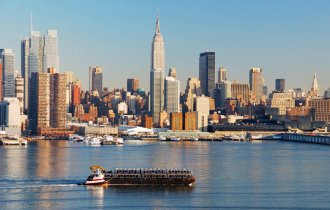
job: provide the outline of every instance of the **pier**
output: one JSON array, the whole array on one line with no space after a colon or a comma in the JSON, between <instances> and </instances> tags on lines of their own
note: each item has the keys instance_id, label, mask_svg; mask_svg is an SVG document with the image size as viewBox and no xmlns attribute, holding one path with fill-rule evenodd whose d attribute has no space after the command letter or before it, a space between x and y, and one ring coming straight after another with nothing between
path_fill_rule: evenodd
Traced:
<instances>
[{"instance_id":1,"label":"pier","mask_svg":"<svg viewBox=\"0 0 330 210\"><path fill-rule=\"evenodd\" d=\"M326 145L330 145L330 136L326 135L307 134L286 133L285 133L281 135L283 136L282 137L281 140L284 141L300 142L305 143L319 144Z\"/></svg>"}]
</instances>

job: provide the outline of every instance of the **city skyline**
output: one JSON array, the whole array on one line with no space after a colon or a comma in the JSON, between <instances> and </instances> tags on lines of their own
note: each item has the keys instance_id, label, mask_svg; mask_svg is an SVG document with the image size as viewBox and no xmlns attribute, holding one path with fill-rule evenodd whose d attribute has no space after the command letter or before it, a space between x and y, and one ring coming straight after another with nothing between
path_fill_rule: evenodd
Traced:
<instances>
[{"instance_id":1,"label":"city skyline","mask_svg":"<svg viewBox=\"0 0 330 210\"><path fill-rule=\"evenodd\" d=\"M166 39L166 61L165 70L175 66L178 77L181 81L181 92L188 78L198 76L198 58L199 54L208 50L216 53L216 69L222 66L228 70L228 80L235 80L247 84L249 68L258 67L263 68L265 80L270 93L274 88L274 82L276 78L285 78L287 89L301 87L306 91L311 88L314 71L318 73L320 94L330 86L326 78L330 76L329 70L330 64L327 60L329 54L330 44L328 40L330 29L329 3L325 1L305 1L267 2L254 1L250 2L238 1L212 1L207 6L191 1L188 9L185 5L187 1L178 2L176 8L170 7L173 1L165 2L149 2L149 4L130 4L126 2L103 2L93 3L70 1L62 7L60 2L24 1L8 3L0 0L2 10L0 17L5 18L12 14L20 14L11 18L10 24L3 22L3 32L0 36L0 45L4 48L12 48L16 56L16 70L20 71L20 34L23 38L28 36L30 29L30 13L33 13L33 30L44 32L48 29L57 29L59 36L60 66L61 72L72 71L76 73L84 84L88 84L88 68L92 65L100 65L104 71L104 85L111 89L117 87L126 87L126 78L135 77L140 80L142 89L149 90L150 49L151 34L154 30L154 23L157 7L159 9L163 35ZM82 16L91 8L98 12L99 16ZM60 10L62 15L53 17L47 14L56 14ZM78 7L76 11L70 12L74 5ZM125 62L126 58L130 58L130 62ZM47 13L44 9L47 4ZM87 90L87 86L82 87Z\"/></svg>"}]
</instances>

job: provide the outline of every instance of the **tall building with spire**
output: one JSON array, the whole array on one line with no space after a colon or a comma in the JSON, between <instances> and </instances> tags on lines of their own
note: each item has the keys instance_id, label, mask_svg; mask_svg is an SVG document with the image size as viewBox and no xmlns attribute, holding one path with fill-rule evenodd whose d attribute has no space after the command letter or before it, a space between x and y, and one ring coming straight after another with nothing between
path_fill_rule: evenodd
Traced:
<instances>
[{"instance_id":1,"label":"tall building with spire","mask_svg":"<svg viewBox=\"0 0 330 210\"><path fill-rule=\"evenodd\" d=\"M155 34L154 34L152 43L151 60L150 84L150 111L153 118L153 123L159 123L159 116L161 111L163 111L164 105L164 73L165 59L164 42L163 37L160 32L160 24L159 19L157 14L156 29Z\"/></svg>"},{"instance_id":2,"label":"tall building with spire","mask_svg":"<svg viewBox=\"0 0 330 210\"><path fill-rule=\"evenodd\" d=\"M312 85L312 89L311 89L313 96L317 97L318 95L319 97L319 88L317 79L317 75L315 72L314 75Z\"/></svg>"}]
</instances>

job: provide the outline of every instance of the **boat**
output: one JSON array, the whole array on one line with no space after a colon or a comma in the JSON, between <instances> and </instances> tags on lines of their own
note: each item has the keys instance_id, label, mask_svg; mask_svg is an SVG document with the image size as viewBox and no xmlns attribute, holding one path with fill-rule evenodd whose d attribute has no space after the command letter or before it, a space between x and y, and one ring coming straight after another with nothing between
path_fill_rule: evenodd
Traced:
<instances>
[{"instance_id":1,"label":"boat","mask_svg":"<svg viewBox=\"0 0 330 210\"><path fill-rule=\"evenodd\" d=\"M106 135L105 137L101 139L101 144L104 145L118 145L123 144L123 138L117 137L113 138L115 137Z\"/></svg>"},{"instance_id":2,"label":"boat","mask_svg":"<svg viewBox=\"0 0 330 210\"><path fill-rule=\"evenodd\" d=\"M83 142L84 141L84 137L81 136L77 134L74 134L69 136L69 140L75 142Z\"/></svg>"},{"instance_id":3,"label":"boat","mask_svg":"<svg viewBox=\"0 0 330 210\"><path fill-rule=\"evenodd\" d=\"M0 145L4 146L7 145L27 145L27 140L23 138L16 135L4 135L0 137Z\"/></svg>"},{"instance_id":4,"label":"boat","mask_svg":"<svg viewBox=\"0 0 330 210\"><path fill-rule=\"evenodd\" d=\"M180 141L181 139L181 138L173 136L171 136L170 139L170 141Z\"/></svg>"},{"instance_id":5,"label":"boat","mask_svg":"<svg viewBox=\"0 0 330 210\"><path fill-rule=\"evenodd\" d=\"M101 143L100 139L98 137L94 137L90 139L89 142L90 145L100 145Z\"/></svg>"},{"instance_id":6,"label":"boat","mask_svg":"<svg viewBox=\"0 0 330 210\"><path fill-rule=\"evenodd\" d=\"M199 138L194 136L193 138L192 136L190 140L193 141L199 141Z\"/></svg>"},{"instance_id":7,"label":"boat","mask_svg":"<svg viewBox=\"0 0 330 210\"><path fill-rule=\"evenodd\" d=\"M159 136L159 141L166 141L167 139L167 138L163 136Z\"/></svg>"},{"instance_id":8,"label":"boat","mask_svg":"<svg viewBox=\"0 0 330 210\"><path fill-rule=\"evenodd\" d=\"M92 166L91 165L90 170L93 172L87 179L84 183L84 185L102 185L107 183L107 182L104 178L104 173L102 173L102 167L98 167Z\"/></svg>"},{"instance_id":9,"label":"boat","mask_svg":"<svg viewBox=\"0 0 330 210\"><path fill-rule=\"evenodd\" d=\"M191 170L183 168L181 169L148 168L118 168L111 170L107 170L100 166L91 166L90 168L94 173L88 177L85 184L93 184L93 183L97 184L104 183L103 180L107 182L108 185L119 186L132 186L136 185L149 186L192 186L195 181L195 177L193 175ZM94 177L96 178L94 183Z\"/></svg>"}]
</instances>

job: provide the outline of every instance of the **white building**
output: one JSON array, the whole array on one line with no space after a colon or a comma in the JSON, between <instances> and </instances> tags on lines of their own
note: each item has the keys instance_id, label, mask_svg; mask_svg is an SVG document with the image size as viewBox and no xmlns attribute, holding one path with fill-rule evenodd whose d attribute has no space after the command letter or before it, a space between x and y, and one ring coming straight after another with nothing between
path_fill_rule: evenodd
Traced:
<instances>
[{"instance_id":1,"label":"white building","mask_svg":"<svg viewBox=\"0 0 330 210\"><path fill-rule=\"evenodd\" d=\"M128 108L127 104L124 102L120 102L117 107L118 109L118 113L121 114L127 114Z\"/></svg>"},{"instance_id":2,"label":"white building","mask_svg":"<svg viewBox=\"0 0 330 210\"><path fill-rule=\"evenodd\" d=\"M210 109L209 108L209 104L210 100L209 97L205 97L203 94L202 96L196 97L195 100L195 110L193 111L197 111L197 118L198 122L197 123L198 129L201 131L207 131L208 121L208 117Z\"/></svg>"},{"instance_id":3,"label":"white building","mask_svg":"<svg viewBox=\"0 0 330 210\"><path fill-rule=\"evenodd\" d=\"M180 82L173 77L170 76L165 78L165 92L164 103L166 111L170 114L171 113L180 112Z\"/></svg>"},{"instance_id":4,"label":"white building","mask_svg":"<svg viewBox=\"0 0 330 210\"><path fill-rule=\"evenodd\" d=\"M16 73L15 78L15 97L19 100L20 108L20 113L23 114L24 110L24 81L23 77L19 74Z\"/></svg>"},{"instance_id":5,"label":"white building","mask_svg":"<svg viewBox=\"0 0 330 210\"><path fill-rule=\"evenodd\" d=\"M13 97L9 98L4 98L3 102L0 102L0 126L1 128L6 127L16 127L20 128L21 124L20 113L20 107L19 100L16 98Z\"/></svg>"}]
</instances>

